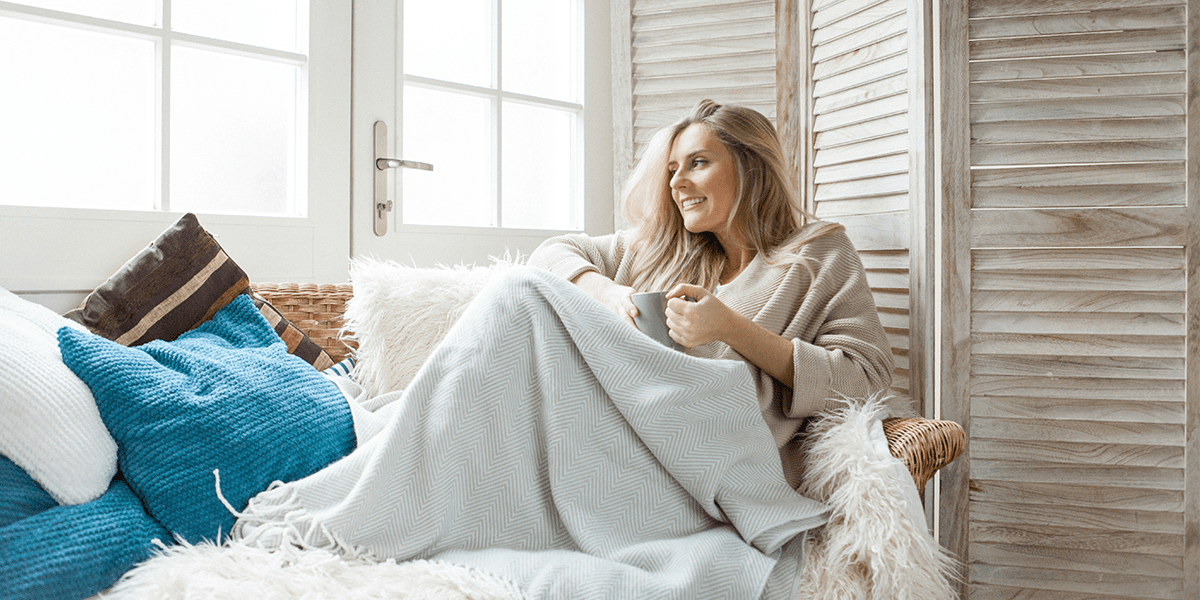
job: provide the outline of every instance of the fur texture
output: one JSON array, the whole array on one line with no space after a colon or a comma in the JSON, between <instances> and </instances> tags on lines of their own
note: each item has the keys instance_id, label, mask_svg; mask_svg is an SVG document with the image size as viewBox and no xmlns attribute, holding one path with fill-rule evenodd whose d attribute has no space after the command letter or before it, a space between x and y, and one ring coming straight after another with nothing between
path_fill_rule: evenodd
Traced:
<instances>
[{"instance_id":1,"label":"fur texture","mask_svg":"<svg viewBox=\"0 0 1200 600\"><path fill-rule=\"evenodd\" d=\"M957 562L940 547L928 532L911 476L900 461L888 453L880 419L888 410L882 400L875 399L854 404L825 416L811 428L806 444L806 467L800 493L826 502L833 507L828 524L810 534L805 552L804 576L799 597L820 600L949 600L958 597L949 583L955 578Z\"/></svg>"},{"instance_id":2,"label":"fur texture","mask_svg":"<svg viewBox=\"0 0 1200 600\"><path fill-rule=\"evenodd\" d=\"M358 342L353 378L369 392L367 398L406 388L429 355L444 337L482 287L497 273L516 263L506 258L495 258L491 266L462 266L435 268L419 268L368 258L357 258L352 261L350 273L355 295L346 303L344 336Z\"/></svg>"},{"instance_id":3,"label":"fur texture","mask_svg":"<svg viewBox=\"0 0 1200 600\"><path fill-rule=\"evenodd\" d=\"M369 600L520 600L521 591L506 581L467 567L423 560L400 563L352 559L317 548L300 549L291 545L272 551L228 541L223 547L204 542L195 546L185 543L160 550L159 555L131 571L115 586L91 600L220 600L224 599L283 600L312 599Z\"/></svg>"}]
</instances>

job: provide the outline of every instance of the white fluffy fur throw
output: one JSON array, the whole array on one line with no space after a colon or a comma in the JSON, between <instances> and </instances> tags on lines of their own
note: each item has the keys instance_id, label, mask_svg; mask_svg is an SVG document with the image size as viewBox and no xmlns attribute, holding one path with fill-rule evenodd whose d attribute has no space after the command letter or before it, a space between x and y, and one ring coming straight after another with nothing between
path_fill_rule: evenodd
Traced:
<instances>
[{"instance_id":1,"label":"white fluffy fur throw","mask_svg":"<svg viewBox=\"0 0 1200 600\"><path fill-rule=\"evenodd\" d=\"M826 501L834 507L829 523L811 533L806 541L804 572L795 600L948 600L957 597L950 585L957 564L931 538L916 502L916 489L905 467L887 452L879 417L885 409L882 403L873 401L836 411L818 424L811 443L810 465L801 492ZM272 552L232 541L220 546L209 544L172 546L128 573L117 585L99 597L108 600L183 600L252 598L256 600L291 598L478 600L522 598L514 585L491 575L457 565L424 561L375 563L345 548L340 555L321 549L290 546Z\"/></svg>"},{"instance_id":2,"label":"white fluffy fur throw","mask_svg":"<svg viewBox=\"0 0 1200 600\"><path fill-rule=\"evenodd\" d=\"M514 585L485 573L466 567L435 561L377 562L347 557L316 548L302 549L291 547L270 551L233 542L220 547L207 543L194 546L184 543L163 550L159 555L137 567L111 589L92 599L117 600L249 599L260 600L330 599L349 600L521 600L522 594Z\"/></svg>"},{"instance_id":3,"label":"white fluffy fur throw","mask_svg":"<svg viewBox=\"0 0 1200 600\"><path fill-rule=\"evenodd\" d=\"M872 400L862 404L854 404L825 416L812 427L806 444L806 468L799 491L806 496L825 501L833 507L828 523L809 536L805 549L805 566L800 598L821 600L949 600L958 597L949 582L956 577L957 562L934 541L927 528L914 481L903 463L889 453L881 421L887 410L883 402Z\"/></svg>"},{"instance_id":4,"label":"white fluffy fur throw","mask_svg":"<svg viewBox=\"0 0 1200 600\"><path fill-rule=\"evenodd\" d=\"M495 259L492 266L462 266L439 268L419 268L368 258L357 258L352 261L350 271L354 292L345 309L345 336L358 342L353 378L366 389L369 397L406 388L431 352L444 337L482 287L499 271L513 265L506 259Z\"/></svg>"}]
</instances>

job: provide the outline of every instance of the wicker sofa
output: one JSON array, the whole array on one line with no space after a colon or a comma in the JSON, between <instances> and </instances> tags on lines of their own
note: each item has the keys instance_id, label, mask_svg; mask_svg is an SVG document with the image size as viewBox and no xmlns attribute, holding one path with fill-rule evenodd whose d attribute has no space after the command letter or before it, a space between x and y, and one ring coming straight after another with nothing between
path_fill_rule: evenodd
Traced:
<instances>
[{"instance_id":1,"label":"wicker sofa","mask_svg":"<svg viewBox=\"0 0 1200 600\"><path fill-rule=\"evenodd\" d=\"M353 297L353 285L349 283L328 284L256 283L252 285L255 292L267 300L289 321L303 331L335 361L340 361L351 355L355 347L353 341L343 327L343 316L347 301ZM923 492L925 485L936 472L956 459L965 449L965 433L962 427L953 421L896 417L883 420L883 428L888 441L889 450L907 466L919 491Z\"/></svg>"}]
</instances>

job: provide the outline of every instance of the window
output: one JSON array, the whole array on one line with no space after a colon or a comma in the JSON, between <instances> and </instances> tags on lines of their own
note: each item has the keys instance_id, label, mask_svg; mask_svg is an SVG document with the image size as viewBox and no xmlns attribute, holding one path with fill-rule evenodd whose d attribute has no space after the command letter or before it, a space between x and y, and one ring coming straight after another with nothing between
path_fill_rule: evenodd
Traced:
<instances>
[{"instance_id":1,"label":"window","mask_svg":"<svg viewBox=\"0 0 1200 600\"><path fill-rule=\"evenodd\" d=\"M246 3L185 0L29 0L0 4L0 167L0 281L0 286L64 312L189 209L256 281L341 281L347 276L350 224L350 79L352 18L350 3L261 0ZM227 76L225 58L269 74L287 71L281 105L259 110L249 96L267 89L265 77L241 87L227 79L206 83L203 71L185 72L188 50L205 67ZM93 47L46 45L40 35L19 34L26 43L12 43L14 32L36 27L39 32L103 42ZM211 126L180 131L179 119L190 112L213 115ZM277 117L290 127L270 141L262 130L243 129ZM106 45L135 50L100 59ZM220 142L216 149L194 150L188 146L207 140ZM186 86L199 87L209 100L195 102ZM247 169L237 161L262 161ZM189 15L217 15L205 22ZM258 109L259 119L241 114ZM205 186L201 191L185 189L189 185ZM248 30L264 35L249 39Z\"/></svg>"},{"instance_id":2,"label":"window","mask_svg":"<svg viewBox=\"0 0 1200 600\"><path fill-rule=\"evenodd\" d=\"M307 208L308 3L300 0L129 0L98 2L83 0L21 0L0 5L0 80L10 92L0 95L0 204L33 206L254 215L305 216Z\"/></svg>"},{"instance_id":3,"label":"window","mask_svg":"<svg viewBox=\"0 0 1200 600\"><path fill-rule=\"evenodd\" d=\"M576 0L405 0L403 7L403 86L401 150L405 158L435 164L435 171L402 171L401 222L405 224L571 230L583 229L582 136L583 108L582 3Z\"/></svg>"}]
</instances>

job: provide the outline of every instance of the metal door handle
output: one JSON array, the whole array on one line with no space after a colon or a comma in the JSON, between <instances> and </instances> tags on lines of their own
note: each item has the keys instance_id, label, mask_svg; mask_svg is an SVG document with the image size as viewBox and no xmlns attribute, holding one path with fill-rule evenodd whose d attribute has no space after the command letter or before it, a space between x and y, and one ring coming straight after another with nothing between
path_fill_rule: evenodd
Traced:
<instances>
[{"instance_id":1,"label":"metal door handle","mask_svg":"<svg viewBox=\"0 0 1200 600\"><path fill-rule=\"evenodd\" d=\"M388 136L386 122L377 120L374 125L374 149L375 161L374 182L374 233L378 236L386 235L388 228L388 214L393 210L394 202L388 199L388 170L395 168L409 168L429 171L433 170L433 164L387 157L388 151Z\"/></svg>"},{"instance_id":2,"label":"metal door handle","mask_svg":"<svg viewBox=\"0 0 1200 600\"><path fill-rule=\"evenodd\" d=\"M382 170L393 168L408 168L429 171L433 171L433 164L427 163L400 159L388 158L376 158L376 165L377 169Z\"/></svg>"}]
</instances>

